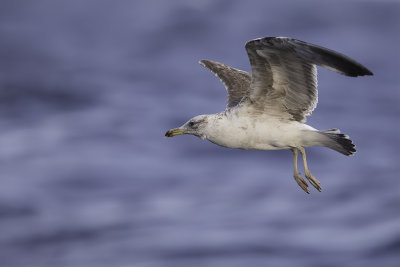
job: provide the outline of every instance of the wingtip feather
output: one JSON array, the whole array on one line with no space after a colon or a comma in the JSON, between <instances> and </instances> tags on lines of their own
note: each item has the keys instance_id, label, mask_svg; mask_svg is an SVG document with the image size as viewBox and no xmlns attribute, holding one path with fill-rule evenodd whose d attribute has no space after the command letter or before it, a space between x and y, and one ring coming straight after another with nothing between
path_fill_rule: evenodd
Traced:
<instances>
[{"instance_id":1,"label":"wingtip feather","mask_svg":"<svg viewBox=\"0 0 400 267\"><path fill-rule=\"evenodd\" d=\"M313 63L347 76L353 77L362 76L372 76L373 74L371 71L361 64L350 58L340 53L330 49L296 39L287 37L265 37L251 40L246 43L246 49L256 49L264 47L272 47L278 49L286 49L288 48L297 50L296 53L305 60L311 61Z\"/></svg>"},{"instance_id":2,"label":"wingtip feather","mask_svg":"<svg viewBox=\"0 0 400 267\"><path fill-rule=\"evenodd\" d=\"M206 68L210 68L210 66L214 63L218 63L216 62L211 61L213 60L201 59L203 60L199 60L198 63L202 66Z\"/></svg>"}]
</instances>

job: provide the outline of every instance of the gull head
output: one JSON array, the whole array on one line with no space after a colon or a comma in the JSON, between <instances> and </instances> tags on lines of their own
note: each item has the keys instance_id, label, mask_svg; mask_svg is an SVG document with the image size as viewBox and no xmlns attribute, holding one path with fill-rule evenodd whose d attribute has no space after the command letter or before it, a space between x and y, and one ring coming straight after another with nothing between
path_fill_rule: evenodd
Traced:
<instances>
[{"instance_id":1,"label":"gull head","mask_svg":"<svg viewBox=\"0 0 400 267\"><path fill-rule=\"evenodd\" d=\"M166 132L165 137L172 137L177 135L188 134L194 135L201 138L201 139L205 139L207 135L206 134L208 126L209 115L198 115L188 121L180 127L172 129Z\"/></svg>"}]
</instances>

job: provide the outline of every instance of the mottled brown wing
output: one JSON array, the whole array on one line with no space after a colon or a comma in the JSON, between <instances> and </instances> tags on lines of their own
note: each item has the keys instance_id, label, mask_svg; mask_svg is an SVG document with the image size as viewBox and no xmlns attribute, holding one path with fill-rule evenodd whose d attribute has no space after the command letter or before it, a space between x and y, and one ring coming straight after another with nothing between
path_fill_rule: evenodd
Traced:
<instances>
[{"instance_id":1,"label":"mottled brown wing","mask_svg":"<svg viewBox=\"0 0 400 267\"><path fill-rule=\"evenodd\" d=\"M247 93L249 89L251 80L251 75L247 72L233 68L224 64L217 62L209 60L202 60L198 62L203 66L210 70L215 76L219 78L224 85L226 89L228 94L227 107L232 107L237 105L240 101Z\"/></svg>"}]
</instances>

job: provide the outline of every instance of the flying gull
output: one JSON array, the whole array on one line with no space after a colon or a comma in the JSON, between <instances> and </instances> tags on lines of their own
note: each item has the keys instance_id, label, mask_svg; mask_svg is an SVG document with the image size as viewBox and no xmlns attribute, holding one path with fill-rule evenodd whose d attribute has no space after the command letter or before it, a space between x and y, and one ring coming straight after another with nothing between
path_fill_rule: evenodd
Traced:
<instances>
[{"instance_id":1,"label":"flying gull","mask_svg":"<svg viewBox=\"0 0 400 267\"><path fill-rule=\"evenodd\" d=\"M350 77L373 75L367 68L346 56L326 48L291 38L281 37L268 37L251 40L244 45L250 61L252 74L211 60L202 60L198 62L215 74L225 86L228 94L227 106L225 110L220 113L196 116L180 127L167 131L166 137L184 134L191 134L224 147L245 149L266 150L290 149L294 156L294 177L299 186L309 194L308 183L301 177L297 167L298 149L302 156L306 178L317 190L321 192L321 184L310 172L307 163L305 147L318 146L327 147L348 156L356 152L355 147L348 135L341 134L338 129L320 131L310 126L305 124L306 116L310 115L317 105L317 65Z\"/></svg>"}]
</instances>

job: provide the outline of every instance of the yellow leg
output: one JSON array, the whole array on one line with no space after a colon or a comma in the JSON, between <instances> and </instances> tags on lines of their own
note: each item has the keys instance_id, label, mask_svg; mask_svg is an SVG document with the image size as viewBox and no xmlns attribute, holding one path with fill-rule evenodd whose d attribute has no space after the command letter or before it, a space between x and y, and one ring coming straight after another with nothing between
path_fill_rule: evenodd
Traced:
<instances>
[{"instance_id":1,"label":"yellow leg","mask_svg":"<svg viewBox=\"0 0 400 267\"><path fill-rule=\"evenodd\" d=\"M305 176L309 181L317 190L321 192L322 189L320 183L311 173L308 168L307 162L305 149L302 147L297 148L300 150L303 160L305 175Z\"/></svg>"},{"instance_id":2,"label":"yellow leg","mask_svg":"<svg viewBox=\"0 0 400 267\"><path fill-rule=\"evenodd\" d=\"M298 171L297 164L298 152L296 148L292 148L294 149L291 149L293 153L294 157L294 178L298 184L305 192L309 194L308 184L306 182L300 175L300 174Z\"/></svg>"}]
</instances>

